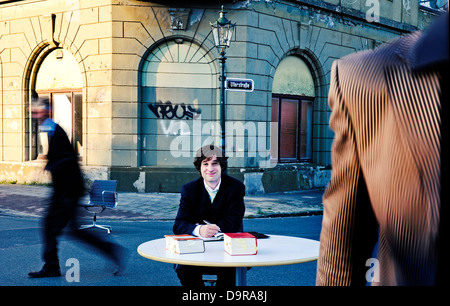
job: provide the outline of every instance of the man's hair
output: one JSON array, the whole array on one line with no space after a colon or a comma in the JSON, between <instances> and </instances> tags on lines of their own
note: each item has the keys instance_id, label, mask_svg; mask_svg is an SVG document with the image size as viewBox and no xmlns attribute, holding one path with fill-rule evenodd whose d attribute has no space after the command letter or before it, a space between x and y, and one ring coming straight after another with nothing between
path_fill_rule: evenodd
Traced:
<instances>
[{"instance_id":1,"label":"man's hair","mask_svg":"<svg viewBox=\"0 0 450 306\"><path fill-rule=\"evenodd\" d=\"M221 167L223 173L227 168L227 161L228 157L225 156L223 151L220 147L212 145L204 145L206 146L201 147L197 152L193 163L198 172L200 172L202 162L206 159L206 160L210 160L215 155Z\"/></svg>"},{"instance_id":2,"label":"man's hair","mask_svg":"<svg viewBox=\"0 0 450 306\"><path fill-rule=\"evenodd\" d=\"M47 97L33 97L32 102L32 109L39 110L44 109L48 110L50 109L50 105L49 98Z\"/></svg>"}]
</instances>

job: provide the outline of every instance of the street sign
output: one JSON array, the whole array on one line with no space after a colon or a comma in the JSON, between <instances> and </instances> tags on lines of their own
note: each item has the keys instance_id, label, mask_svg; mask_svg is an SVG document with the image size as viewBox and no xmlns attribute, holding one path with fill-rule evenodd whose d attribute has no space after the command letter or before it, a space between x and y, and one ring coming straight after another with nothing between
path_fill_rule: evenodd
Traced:
<instances>
[{"instance_id":1,"label":"street sign","mask_svg":"<svg viewBox=\"0 0 450 306\"><path fill-rule=\"evenodd\" d=\"M252 92L254 89L254 82L252 79L232 78L227 78L225 82L225 88L226 90L235 91L241 91Z\"/></svg>"}]
</instances>

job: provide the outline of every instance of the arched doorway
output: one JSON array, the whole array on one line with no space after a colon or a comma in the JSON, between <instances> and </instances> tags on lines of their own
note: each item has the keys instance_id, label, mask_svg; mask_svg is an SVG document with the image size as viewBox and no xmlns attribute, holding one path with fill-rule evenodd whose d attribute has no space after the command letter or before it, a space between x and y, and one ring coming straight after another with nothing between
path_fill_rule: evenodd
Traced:
<instances>
[{"instance_id":1,"label":"arched doorway","mask_svg":"<svg viewBox=\"0 0 450 306\"><path fill-rule=\"evenodd\" d=\"M80 156L82 156L83 149L82 128L82 82L81 73L76 60L70 52L64 49L54 49L45 56L40 65L35 78L34 90L40 98L45 96L49 99L51 110L50 117L63 128ZM32 158L45 156L48 150L47 137L39 132L37 122L33 120L32 125L33 139L32 148Z\"/></svg>"},{"instance_id":2,"label":"arched doorway","mask_svg":"<svg viewBox=\"0 0 450 306\"><path fill-rule=\"evenodd\" d=\"M312 157L313 112L315 93L314 79L307 64L300 57L291 55L284 58L279 64L274 74L272 89L272 122L278 126L277 135L271 135L272 143L276 141L278 145L272 144L272 148L277 148L278 152L271 152L271 156L277 156L279 162L290 162L309 161Z\"/></svg>"},{"instance_id":3,"label":"arched doorway","mask_svg":"<svg viewBox=\"0 0 450 306\"><path fill-rule=\"evenodd\" d=\"M140 166L192 166L192 162L195 152L202 143L202 136L208 137L211 129L206 132L202 127L201 122L216 120L218 111L217 100L216 68L211 57L208 52L192 42L179 38L163 42L152 48L141 65L139 80L140 84Z\"/></svg>"}]
</instances>

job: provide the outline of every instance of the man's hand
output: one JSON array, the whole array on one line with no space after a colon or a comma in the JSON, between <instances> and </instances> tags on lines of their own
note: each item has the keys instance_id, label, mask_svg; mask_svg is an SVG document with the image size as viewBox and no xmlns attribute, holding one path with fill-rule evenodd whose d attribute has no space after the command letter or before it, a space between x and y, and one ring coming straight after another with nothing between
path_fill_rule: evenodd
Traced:
<instances>
[{"instance_id":1,"label":"man's hand","mask_svg":"<svg viewBox=\"0 0 450 306\"><path fill-rule=\"evenodd\" d=\"M217 225L213 224L209 224L207 225L203 225L201 226L199 231L201 236L205 238L209 238L213 237L216 233L220 231L220 229Z\"/></svg>"}]
</instances>

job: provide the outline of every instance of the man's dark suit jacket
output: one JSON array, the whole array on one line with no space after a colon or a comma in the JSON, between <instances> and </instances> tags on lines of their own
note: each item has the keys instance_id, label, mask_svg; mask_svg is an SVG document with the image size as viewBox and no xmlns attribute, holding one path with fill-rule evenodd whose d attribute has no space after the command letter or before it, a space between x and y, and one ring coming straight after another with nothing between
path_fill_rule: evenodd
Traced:
<instances>
[{"instance_id":1,"label":"man's dark suit jacket","mask_svg":"<svg viewBox=\"0 0 450 306\"><path fill-rule=\"evenodd\" d=\"M70 198L76 200L84 194L84 185L78 161L77 155L66 133L58 124L54 123L54 131L52 131L49 143L49 148L47 156L48 162L44 170L49 170L52 176L53 192L52 200L55 202L61 201L65 198Z\"/></svg>"},{"instance_id":2,"label":"man's dark suit jacket","mask_svg":"<svg viewBox=\"0 0 450 306\"><path fill-rule=\"evenodd\" d=\"M220 188L212 204L208 193L205 188L203 178L199 178L182 186L180 204L173 228L174 234L192 234L197 224L204 224L203 220L206 220L219 226L222 232L237 232L242 231L242 221L245 210L244 202L245 188L244 184L237 180L222 173Z\"/></svg>"}]
</instances>

